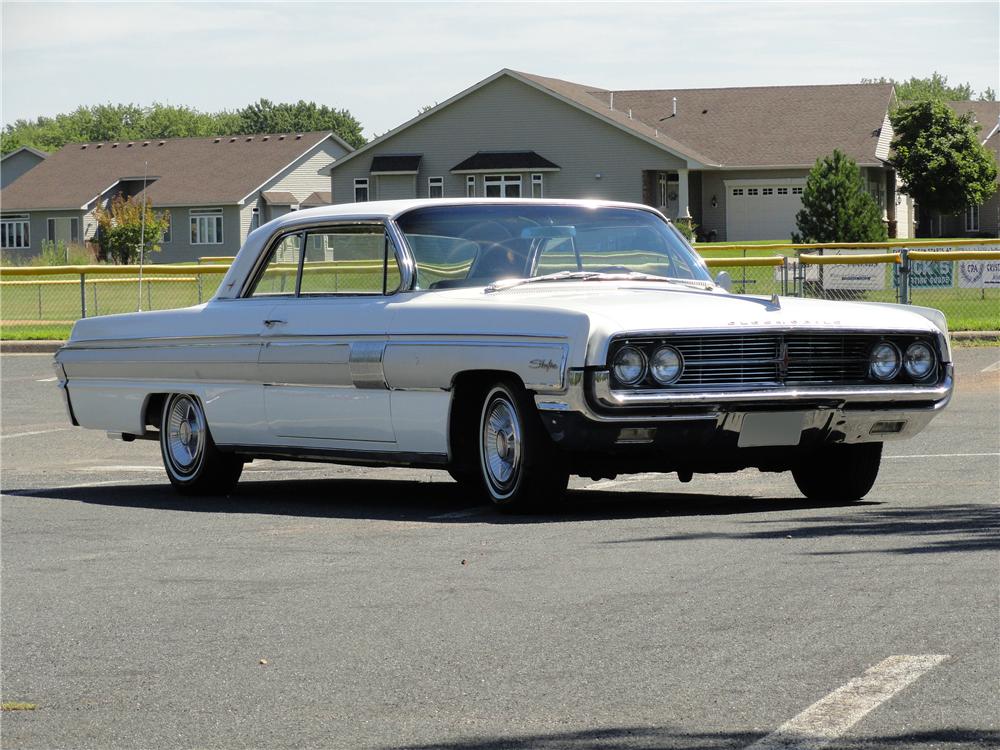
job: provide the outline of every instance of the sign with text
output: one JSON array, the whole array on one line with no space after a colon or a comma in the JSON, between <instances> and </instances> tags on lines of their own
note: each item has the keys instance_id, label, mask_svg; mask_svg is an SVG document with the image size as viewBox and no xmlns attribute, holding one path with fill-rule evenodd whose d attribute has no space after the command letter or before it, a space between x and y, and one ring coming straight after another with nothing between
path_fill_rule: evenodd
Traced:
<instances>
[{"instance_id":1,"label":"sign with text","mask_svg":"<svg viewBox=\"0 0 1000 750\"><path fill-rule=\"evenodd\" d=\"M957 262L958 272L958 286L962 288L1000 288L1000 261L990 260L966 260Z\"/></svg>"}]
</instances>

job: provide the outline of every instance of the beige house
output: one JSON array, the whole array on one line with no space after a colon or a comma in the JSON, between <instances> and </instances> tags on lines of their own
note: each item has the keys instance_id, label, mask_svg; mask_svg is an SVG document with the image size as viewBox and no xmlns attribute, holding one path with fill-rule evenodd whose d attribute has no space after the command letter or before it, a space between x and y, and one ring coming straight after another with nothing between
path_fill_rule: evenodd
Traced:
<instances>
[{"instance_id":1,"label":"beige house","mask_svg":"<svg viewBox=\"0 0 1000 750\"><path fill-rule=\"evenodd\" d=\"M806 176L816 160L838 148L856 161L891 230L900 237L910 236L912 224L909 201L897 193L895 173L885 164L893 131L887 116L895 97L890 84L660 90L610 90L504 69L338 160L331 168L331 193L335 203L392 198L450 196L594 197L647 203L674 217L691 217L701 238L719 240L787 240L794 229Z\"/></svg>"},{"instance_id":2,"label":"beige house","mask_svg":"<svg viewBox=\"0 0 1000 750\"><path fill-rule=\"evenodd\" d=\"M169 210L170 228L153 260L157 262L193 261L202 256L234 256L250 231L269 220L300 207L330 203L328 166L351 151L351 146L330 132L296 133L73 144L63 147L0 191L0 251L3 257L38 255L43 240L82 243L93 240L97 229L93 211L99 205L105 205L116 195L136 196L144 190L156 210Z\"/></svg>"}]
</instances>

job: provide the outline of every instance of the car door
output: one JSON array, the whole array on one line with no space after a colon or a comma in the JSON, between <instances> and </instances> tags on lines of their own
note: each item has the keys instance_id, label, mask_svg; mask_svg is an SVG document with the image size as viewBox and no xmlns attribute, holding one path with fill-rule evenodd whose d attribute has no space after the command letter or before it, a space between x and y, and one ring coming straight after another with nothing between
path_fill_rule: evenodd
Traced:
<instances>
[{"instance_id":1,"label":"car door","mask_svg":"<svg viewBox=\"0 0 1000 750\"><path fill-rule=\"evenodd\" d=\"M297 266L294 294L277 298L264 323L259 363L264 389L264 407L269 432L275 444L375 450L389 449L396 443L390 414L390 395L383 375L382 360L387 338L390 294L398 288L400 278L395 250L383 224L370 222L329 225L301 232L287 240Z\"/></svg>"}]
</instances>

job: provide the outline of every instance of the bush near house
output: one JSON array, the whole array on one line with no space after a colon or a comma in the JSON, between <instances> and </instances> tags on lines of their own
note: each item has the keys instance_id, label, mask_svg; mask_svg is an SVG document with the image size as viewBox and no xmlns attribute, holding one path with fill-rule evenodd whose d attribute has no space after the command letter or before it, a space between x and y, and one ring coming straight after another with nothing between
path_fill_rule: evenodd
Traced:
<instances>
[{"instance_id":1,"label":"bush near house","mask_svg":"<svg viewBox=\"0 0 1000 750\"><path fill-rule=\"evenodd\" d=\"M878 242L887 240L887 232L879 206L866 189L860 170L855 162L837 149L832 154L817 161L809 173L802 197L803 209L796 214L796 222L799 232L792 235L794 243L835 242Z\"/></svg>"},{"instance_id":2,"label":"bush near house","mask_svg":"<svg viewBox=\"0 0 1000 750\"><path fill-rule=\"evenodd\" d=\"M99 206L94 212L98 225L99 260L122 264L138 263L140 246L145 245L145 252L159 252L162 235L169 229L169 212L156 213L148 199L143 203L137 198L127 198L120 194L113 198L108 209Z\"/></svg>"}]
</instances>

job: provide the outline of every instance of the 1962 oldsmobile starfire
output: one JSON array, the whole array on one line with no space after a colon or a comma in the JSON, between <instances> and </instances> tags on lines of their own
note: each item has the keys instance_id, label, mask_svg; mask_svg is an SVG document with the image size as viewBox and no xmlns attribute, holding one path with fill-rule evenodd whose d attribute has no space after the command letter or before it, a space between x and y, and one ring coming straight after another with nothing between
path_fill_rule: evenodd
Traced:
<instances>
[{"instance_id":1,"label":"1962 oldsmobile starfire","mask_svg":"<svg viewBox=\"0 0 1000 750\"><path fill-rule=\"evenodd\" d=\"M247 461L259 457L443 468L502 508L527 507L563 492L570 474L599 478L630 472L676 472L681 477L749 468L791 472L800 490L810 498L851 501L866 495L877 477L883 442L918 433L948 403L954 383L945 319L935 310L891 305L733 295L714 282L699 257L662 215L644 206L591 201L461 200L436 199L332 206L292 213L253 231L211 301L195 308L81 319L55 362L73 424L105 430L124 439L158 439L169 482L185 493L231 491Z\"/></svg>"}]
</instances>

